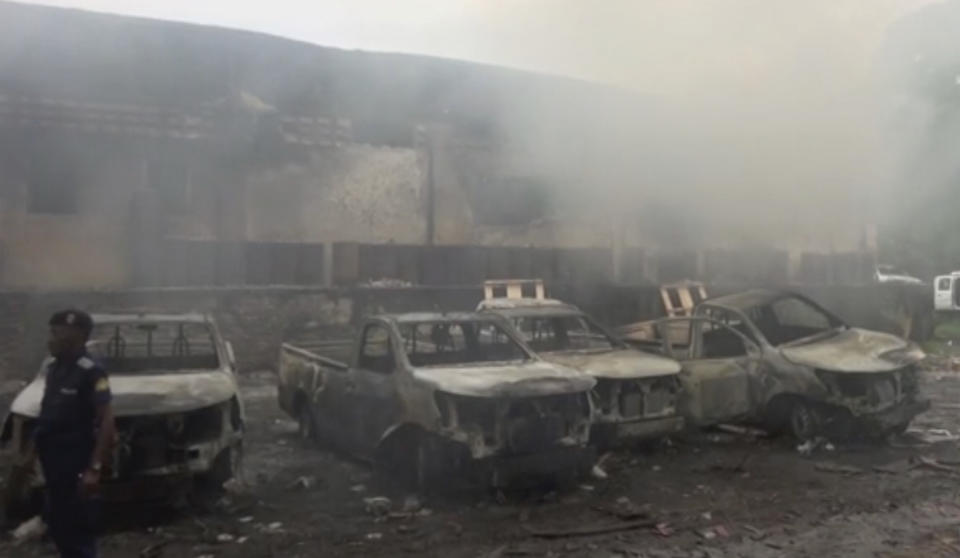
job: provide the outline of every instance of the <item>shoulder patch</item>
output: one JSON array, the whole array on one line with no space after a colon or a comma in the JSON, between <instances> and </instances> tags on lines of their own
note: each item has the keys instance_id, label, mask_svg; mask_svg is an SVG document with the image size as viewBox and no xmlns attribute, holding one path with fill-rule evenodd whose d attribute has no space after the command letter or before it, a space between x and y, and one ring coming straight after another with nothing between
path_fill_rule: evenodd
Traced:
<instances>
[{"instance_id":1,"label":"shoulder patch","mask_svg":"<svg viewBox=\"0 0 960 558\"><path fill-rule=\"evenodd\" d=\"M85 356L78 359L77 364L82 368L86 370L90 370L96 367L96 363L90 358Z\"/></svg>"},{"instance_id":2,"label":"shoulder patch","mask_svg":"<svg viewBox=\"0 0 960 558\"><path fill-rule=\"evenodd\" d=\"M109 391L109 380L105 377L100 377L95 384L95 391L100 392Z\"/></svg>"}]
</instances>

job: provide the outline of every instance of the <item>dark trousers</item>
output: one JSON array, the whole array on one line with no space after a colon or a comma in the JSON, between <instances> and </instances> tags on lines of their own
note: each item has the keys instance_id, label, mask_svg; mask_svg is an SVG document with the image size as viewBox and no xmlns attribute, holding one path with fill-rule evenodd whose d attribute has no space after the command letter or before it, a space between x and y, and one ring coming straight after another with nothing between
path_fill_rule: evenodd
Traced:
<instances>
[{"instance_id":1,"label":"dark trousers","mask_svg":"<svg viewBox=\"0 0 960 558\"><path fill-rule=\"evenodd\" d=\"M89 458L89 454L77 456L67 452L51 452L41 450L40 457L46 483L44 518L50 536L59 551L61 558L97 558L96 536L99 520L100 504L99 499L81 495L79 488L79 478Z\"/></svg>"}]
</instances>

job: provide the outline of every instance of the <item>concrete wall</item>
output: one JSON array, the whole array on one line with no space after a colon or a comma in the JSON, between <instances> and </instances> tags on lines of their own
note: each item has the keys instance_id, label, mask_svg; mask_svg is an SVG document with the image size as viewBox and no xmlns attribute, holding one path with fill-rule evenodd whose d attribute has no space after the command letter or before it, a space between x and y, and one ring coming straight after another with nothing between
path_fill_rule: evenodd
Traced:
<instances>
[{"instance_id":1,"label":"concrete wall","mask_svg":"<svg viewBox=\"0 0 960 558\"><path fill-rule=\"evenodd\" d=\"M140 162L131 156L132 150L109 144L86 143L75 137L59 137L56 142L45 142L42 150L27 136L18 139L3 137L0 146L5 152L0 159L0 239L3 245L1 280L5 286L12 288L73 288L79 285L96 288L113 288L125 286L129 280L128 243L129 209L134 192L143 180ZM42 213L30 208L28 187L35 165L69 165L69 169L56 176L76 191L76 212L65 214Z\"/></svg>"}]
</instances>

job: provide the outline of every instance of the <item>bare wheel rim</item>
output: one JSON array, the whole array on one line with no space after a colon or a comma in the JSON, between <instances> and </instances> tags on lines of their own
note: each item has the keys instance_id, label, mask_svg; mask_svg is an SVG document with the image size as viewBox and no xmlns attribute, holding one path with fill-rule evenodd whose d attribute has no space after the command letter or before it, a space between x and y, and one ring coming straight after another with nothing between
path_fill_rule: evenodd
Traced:
<instances>
[{"instance_id":1,"label":"bare wheel rim","mask_svg":"<svg viewBox=\"0 0 960 558\"><path fill-rule=\"evenodd\" d=\"M790 419L791 429L794 435L800 439L807 439L815 433L816 425L816 418L813 410L807 405L801 402L796 402L791 410Z\"/></svg>"}]
</instances>

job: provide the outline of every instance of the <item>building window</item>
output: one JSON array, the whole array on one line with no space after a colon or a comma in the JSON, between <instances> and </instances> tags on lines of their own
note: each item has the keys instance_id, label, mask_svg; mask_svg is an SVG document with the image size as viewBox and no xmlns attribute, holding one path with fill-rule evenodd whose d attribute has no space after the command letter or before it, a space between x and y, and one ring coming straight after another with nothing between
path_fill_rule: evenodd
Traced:
<instances>
[{"instance_id":1,"label":"building window","mask_svg":"<svg viewBox=\"0 0 960 558\"><path fill-rule=\"evenodd\" d=\"M35 162L30 171L28 177L28 212L40 214L72 214L77 212L77 190L79 183L76 172L69 167L52 161Z\"/></svg>"},{"instance_id":2,"label":"building window","mask_svg":"<svg viewBox=\"0 0 960 558\"><path fill-rule=\"evenodd\" d=\"M547 217L550 212L549 184L536 178L518 177L508 177L498 179L487 180L474 188L472 205L475 217L480 224L494 226L527 225Z\"/></svg>"},{"instance_id":3,"label":"building window","mask_svg":"<svg viewBox=\"0 0 960 558\"><path fill-rule=\"evenodd\" d=\"M187 213L191 203L192 193L191 172L185 161L166 158L162 160L152 160L148 162L147 169L149 187L155 191L157 200L161 208L168 213L179 214Z\"/></svg>"}]
</instances>

